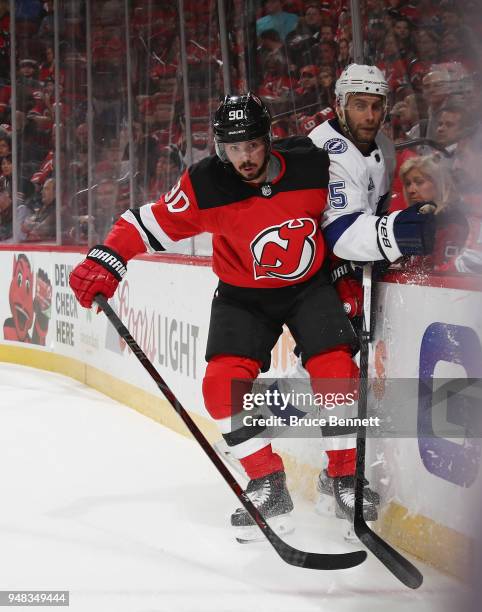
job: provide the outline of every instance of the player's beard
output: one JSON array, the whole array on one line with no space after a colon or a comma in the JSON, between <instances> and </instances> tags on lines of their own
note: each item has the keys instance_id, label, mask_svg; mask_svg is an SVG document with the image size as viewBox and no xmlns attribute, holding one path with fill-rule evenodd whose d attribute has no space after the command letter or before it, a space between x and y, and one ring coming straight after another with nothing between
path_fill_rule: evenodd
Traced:
<instances>
[{"instance_id":1,"label":"player's beard","mask_svg":"<svg viewBox=\"0 0 482 612\"><path fill-rule=\"evenodd\" d=\"M366 145L370 145L373 143L380 128L380 125L374 127L373 131L370 132L372 136L363 136L364 132L360 132L360 128L356 129L353 126L350 117L345 109L345 120L348 127L350 136L353 141L357 144Z\"/></svg>"},{"instance_id":2,"label":"player's beard","mask_svg":"<svg viewBox=\"0 0 482 612\"><path fill-rule=\"evenodd\" d=\"M247 182L251 182L255 181L260 177L261 177L266 170L269 162L270 156L268 151L265 151L265 157L263 163L258 170L254 176L247 177L235 168L234 169L236 173L243 181ZM242 170L242 168L239 169Z\"/></svg>"}]
</instances>

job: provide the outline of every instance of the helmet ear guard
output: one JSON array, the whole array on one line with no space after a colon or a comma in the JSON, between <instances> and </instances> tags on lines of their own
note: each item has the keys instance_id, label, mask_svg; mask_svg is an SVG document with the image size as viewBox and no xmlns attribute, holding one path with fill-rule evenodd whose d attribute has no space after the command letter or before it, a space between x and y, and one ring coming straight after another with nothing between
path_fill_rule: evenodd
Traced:
<instances>
[{"instance_id":1,"label":"helmet ear guard","mask_svg":"<svg viewBox=\"0 0 482 612\"><path fill-rule=\"evenodd\" d=\"M230 163L227 156L224 145L224 143L220 142L219 143L216 137L214 138L215 152L216 154L220 160L224 163Z\"/></svg>"}]
</instances>

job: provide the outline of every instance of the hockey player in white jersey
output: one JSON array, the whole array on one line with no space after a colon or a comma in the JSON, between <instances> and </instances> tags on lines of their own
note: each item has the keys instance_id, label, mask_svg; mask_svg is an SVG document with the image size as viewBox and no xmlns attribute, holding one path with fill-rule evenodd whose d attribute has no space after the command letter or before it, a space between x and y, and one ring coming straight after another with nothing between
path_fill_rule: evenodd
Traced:
<instances>
[{"instance_id":1,"label":"hockey player in white jersey","mask_svg":"<svg viewBox=\"0 0 482 612\"><path fill-rule=\"evenodd\" d=\"M424 202L417 203L405 210L387 214L395 161L395 150L392 142L379 131L387 113L388 85L382 72L375 66L351 64L342 73L335 86L337 117L314 128L309 136L318 147L327 151L330 158L330 174L327 204L322 222L325 238L333 255L332 279L349 317L354 318L362 315L362 287L354 272L353 262L384 261L393 262L405 255L422 255L432 252L435 228L433 212L435 208ZM339 518L353 519L354 505L354 477L356 458L353 438L332 439L332 454L340 457L320 473L318 488L321 494L318 508L333 510L333 504ZM365 486L365 518L373 521L377 516L378 494ZM331 465L340 466L334 472Z\"/></svg>"},{"instance_id":2,"label":"hockey player in white jersey","mask_svg":"<svg viewBox=\"0 0 482 612\"><path fill-rule=\"evenodd\" d=\"M335 89L337 118L328 121L316 127L309 135L315 144L329 153L330 161L330 176L328 201L322 224L325 236L335 256L350 261L384 261L393 262L405 255L421 255L430 253L433 245L434 225L433 215L420 213L424 203L419 203L407 209L384 215L389 203L389 195L395 160L394 145L379 131L387 112L388 85L382 72L375 66L351 64L344 71L336 83Z\"/></svg>"}]
</instances>

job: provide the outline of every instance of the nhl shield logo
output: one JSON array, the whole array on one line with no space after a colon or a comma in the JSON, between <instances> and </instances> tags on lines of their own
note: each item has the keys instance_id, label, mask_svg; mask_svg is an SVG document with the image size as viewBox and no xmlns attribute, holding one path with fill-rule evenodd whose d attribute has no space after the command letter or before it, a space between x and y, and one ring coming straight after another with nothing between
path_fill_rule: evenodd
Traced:
<instances>
[{"instance_id":1,"label":"nhl shield logo","mask_svg":"<svg viewBox=\"0 0 482 612\"><path fill-rule=\"evenodd\" d=\"M261 192L264 197L269 197L272 193L272 189L270 185L268 184L264 184L261 188Z\"/></svg>"}]
</instances>

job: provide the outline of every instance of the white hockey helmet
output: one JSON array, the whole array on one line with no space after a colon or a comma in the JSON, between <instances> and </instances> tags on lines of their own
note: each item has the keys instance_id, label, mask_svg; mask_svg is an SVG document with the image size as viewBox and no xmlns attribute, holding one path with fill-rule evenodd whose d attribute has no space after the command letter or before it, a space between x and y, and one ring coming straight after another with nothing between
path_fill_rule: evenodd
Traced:
<instances>
[{"instance_id":1,"label":"white hockey helmet","mask_svg":"<svg viewBox=\"0 0 482 612\"><path fill-rule=\"evenodd\" d=\"M352 138L352 134L345 115L345 108L347 104L349 95L354 94L369 94L381 96L383 98L384 112L382 124L385 118L387 110L387 97L389 90L388 84L382 71L376 66L358 64L352 63L342 73L335 84L336 110L340 125L348 137Z\"/></svg>"},{"instance_id":2,"label":"white hockey helmet","mask_svg":"<svg viewBox=\"0 0 482 612\"><path fill-rule=\"evenodd\" d=\"M342 73L336 82L335 87L335 94L337 103L342 109L346 106L347 100L347 96L354 93L379 95L384 97L386 101L389 90L388 84L382 71L376 66L358 64L352 63Z\"/></svg>"}]
</instances>

